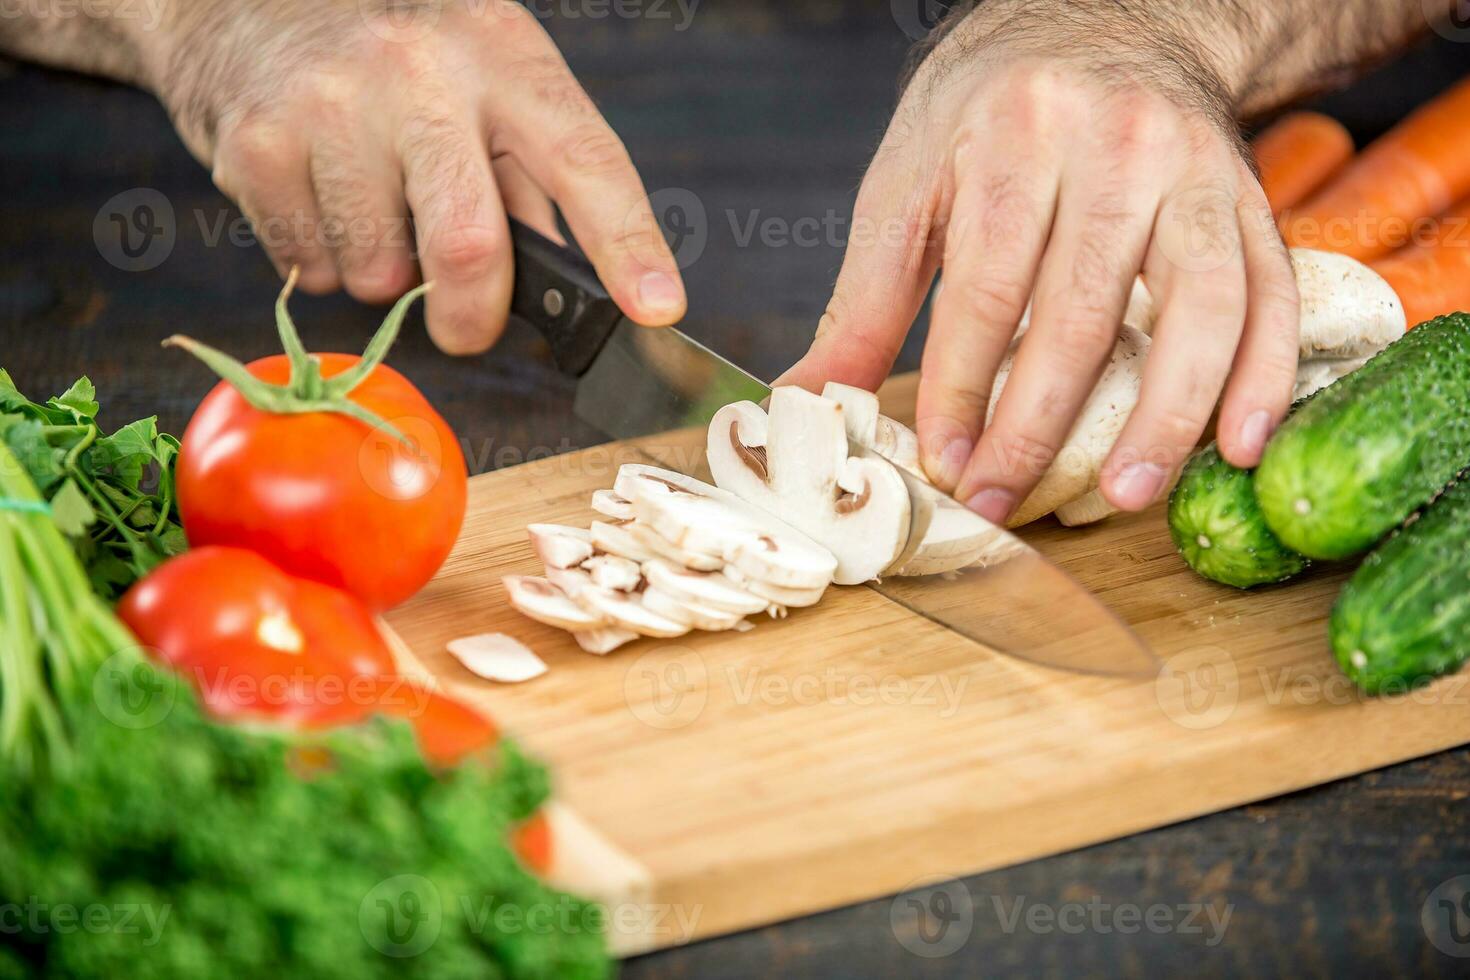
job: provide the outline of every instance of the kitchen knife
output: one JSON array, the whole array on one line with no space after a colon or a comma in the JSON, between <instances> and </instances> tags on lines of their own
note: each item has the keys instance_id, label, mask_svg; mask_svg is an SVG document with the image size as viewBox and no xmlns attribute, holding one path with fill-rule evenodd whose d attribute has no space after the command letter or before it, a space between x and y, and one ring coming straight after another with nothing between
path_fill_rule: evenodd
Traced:
<instances>
[{"instance_id":1,"label":"kitchen knife","mask_svg":"<svg viewBox=\"0 0 1470 980\"><path fill-rule=\"evenodd\" d=\"M623 317L584 258L512 220L516 270L511 313L543 333L560 370L579 379L574 406L577 416L613 438L623 439L705 424L721 406L738 400L764 401L771 388L674 328L644 328ZM896 577L868 586L905 608L987 648L1046 667L1106 676L1152 677L1158 673L1159 661L1133 631L1073 578L1013 534L984 520L935 488L901 470L915 502L915 520L926 525L942 521L948 540L985 540L983 554L975 566L939 575Z\"/></svg>"}]
</instances>

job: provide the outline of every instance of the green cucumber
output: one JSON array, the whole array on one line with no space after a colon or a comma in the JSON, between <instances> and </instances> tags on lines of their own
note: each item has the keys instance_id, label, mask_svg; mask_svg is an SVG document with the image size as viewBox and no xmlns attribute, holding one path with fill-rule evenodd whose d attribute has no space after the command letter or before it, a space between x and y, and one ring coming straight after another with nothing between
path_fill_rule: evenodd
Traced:
<instances>
[{"instance_id":1,"label":"green cucumber","mask_svg":"<svg viewBox=\"0 0 1470 980\"><path fill-rule=\"evenodd\" d=\"M1459 313L1434 319L1413 329L1362 367L1315 396L1282 425L1268 445L1254 478L1256 498L1271 530L1286 546L1310 557L1328 559L1348 557L1363 552L1430 499L1470 461L1470 315Z\"/></svg>"},{"instance_id":2,"label":"green cucumber","mask_svg":"<svg viewBox=\"0 0 1470 980\"><path fill-rule=\"evenodd\" d=\"M1213 444L1191 457L1169 499L1168 522L1173 541L1187 563L1200 575L1222 584L1243 588L1283 581L1306 569L1309 560L1284 546L1268 528L1256 501L1250 471L1239 469L1226 462Z\"/></svg>"},{"instance_id":3,"label":"green cucumber","mask_svg":"<svg viewBox=\"0 0 1470 980\"><path fill-rule=\"evenodd\" d=\"M1343 588L1330 616L1329 631L1333 652L1343 672L1368 694L1403 692L1432 678L1458 670L1470 656L1470 480L1464 479L1448 488L1430 507L1373 551Z\"/></svg>"}]
</instances>

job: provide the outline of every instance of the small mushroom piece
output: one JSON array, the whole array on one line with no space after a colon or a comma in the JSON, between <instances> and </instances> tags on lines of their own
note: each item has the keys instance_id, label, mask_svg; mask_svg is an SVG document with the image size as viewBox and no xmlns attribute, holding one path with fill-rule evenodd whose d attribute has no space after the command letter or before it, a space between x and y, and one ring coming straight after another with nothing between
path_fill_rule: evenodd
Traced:
<instances>
[{"instance_id":1,"label":"small mushroom piece","mask_svg":"<svg viewBox=\"0 0 1470 980\"><path fill-rule=\"evenodd\" d=\"M622 591L635 591L642 581L642 573L639 564L628 559L611 555L595 555L583 563L582 568L589 572L592 582L602 587Z\"/></svg>"},{"instance_id":2,"label":"small mushroom piece","mask_svg":"<svg viewBox=\"0 0 1470 980\"><path fill-rule=\"evenodd\" d=\"M851 456L841 405L794 386L782 386L772 391L769 416L749 401L724 406L711 421L706 450L716 485L785 521L833 553L838 563L832 579L836 584L856 584L876 578L902 550L909 536L910 498L897 469L878 456Z\"/></svg>"},{"instance_id":3,"label":"small mushroom piece","mask_svg":"<svg viewBox=\"0 0 1470 980\"><path fill-rule=\"evenodd\" d=\"M593 522L590 528L590 535L595 548L599 551L625 558L640 563L657 558L657 554L639 542L630 531L631 522L626 521L618 522Z\"/></svg>"},{"instance_id":4,"label":"small mushroom piece","mask_svg":"<svg viewBox=\"0 0 1470 980\"><path fill-rule=\"evenodd\" d=\"M651 586L641 594L643 605L648 609L677 622L684 623L693 628L708 631L721 631L732 629L741 618L740 614L714 609L680 599L655 587Z\"/></svg>"},{"instance_id":5,"label":"small mushroom piece","mask_svg":"<svg viewBox=\"0 0 1470 980\"><path fill-rule=\"evenodd\" d=\"M466 669L482 678L503 683L520 683L547 673L547 666L533 651L514 638L503 633L485 633L449 641L447 649Z\"/></svg>"},{"instance_id":6,"label":"small mushroom piece","mask_svg":"<svg viewBox=\"0 0 1470 980\"><path fill-rule=\"evenodd\" d=\"M547 580L560 589L569 597L575 600L582 590L594 583L592 575L582 568L572 568L566 569L546 568L544 576Z\"/></svg>"},{"instance_id":7,"label":"small mushroom piece","mask_svg":"<svg viewBox=\"0 0 1470 980\"><path fill-rule=\"evenodd\" d=\"M638 633L618 627L602 627L586 630L574 631L571 636L584 651L598 655L604 655L640 637Z\"/></svg>"},{"instance_id":8,"label":"small mushroom piece","mask_svg":"<svg viewBox=\"0 0 1470 980\"><path fill-rule=\"evenodd\" d=\"M578 598L579 602L602 617L611 624L644 636L667 638L677 637L689 632L690 626L659 614L644 605L638 593L619 592L594 585L582 591Z\"/></svg>"},{"instance_id":9,"label":"small mushroom piece","mask_svg":"<svg viewBox=\"0 0 1470 980\"><path fill-rule=\"evenodd\" d=\"M768 601L738 584L724 572L704 572L687 569L662 559L658 559L644 564L642 571L650 585L676 598L708 607L742 615L758 613L766 608Z\"/></svg>"},{"instance_id":10,"label":"small mushroom piece","mask_svg":"<svg viewBox=\"0 0 1470 980\"><path fill-rule=\"evenodd\" d=\"M827 382L823 389L822 397L842 404L844 423L851 443L874 452L894 465L904 469L923 480L929 481L920 464L917 435L912 429L879 412L879 402L876 394L863 389L835 382Z\"/></svg>"},{"instance_id":11,"label":"small mushroom piece","mask_svg":"<svg viewBox=\"0 0 1470 980\"><path fill-rule=\"evenodd\" d=\"M574 568L593 555L593 546L589 532L579 528L553 524L529 524L527 531L534 550L545 566L555 568Z\"/></svg>"},{"instance_id":12,"label":"small mushroom piece","mask_svg":"<svg viewBox=\"0 0 1470 980\"><path fill-rule=\"evenodd\" d=\"M903 477L910 490L914 506L909 540L903 551L885 573L900 576L914 576L938 574L971 567L981 567L998 563L1012 556L1024 547L1019 541L950 498L923 491L924 481L904 470Z\"/></svg>"},{"instance_id":13,"label":"small mushroom piece","mask_svg":"<svg viewBox=\"0 0 1470 980\"><path fill-rule=\"evenodd\" d=\"M591 508L598 513L616 520L630 520L635 516L631 503L613 490L601 489L594 491L591 500Z\"/></svg>"},{"instance_id":14,"label":"small mushroom piece","mask_svg":"<svg viewBox=\"0 0 1470 980\"><path fill-rule=\"evenodd\" d=\"M551 626L572 631L593 628L607 623L606 617L579 604L545 578L531 576L507 575L502 578L511 605L526 616Z\"/></svg>"}]
</instances>

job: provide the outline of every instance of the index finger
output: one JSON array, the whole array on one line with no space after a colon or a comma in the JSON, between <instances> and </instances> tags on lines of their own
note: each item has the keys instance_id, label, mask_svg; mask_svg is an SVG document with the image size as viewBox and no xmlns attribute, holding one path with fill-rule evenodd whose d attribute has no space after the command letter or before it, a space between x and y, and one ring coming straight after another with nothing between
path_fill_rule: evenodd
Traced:
<instances>
[{"instance_id":1,"label":"index finger","mask_svg":"<svg viewBox=\"0 0 1470 980\"><path fill-rule=\"evenodd\" d=\"M654 326L676 323L685 313L686 300L679 269L652 211L645 188L624 145L598 111L534 16L517 4L500 18L500 34L490 51L513 85L488 95L492 141L502 142L560 207L571 230L618 306L639 323Z\"/></svg>"}]
</instances>

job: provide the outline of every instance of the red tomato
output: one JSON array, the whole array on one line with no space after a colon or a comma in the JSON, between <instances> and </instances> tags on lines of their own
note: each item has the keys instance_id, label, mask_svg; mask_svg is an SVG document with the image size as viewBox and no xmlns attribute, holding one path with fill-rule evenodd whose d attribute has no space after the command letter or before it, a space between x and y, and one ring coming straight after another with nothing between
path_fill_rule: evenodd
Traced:
<instances>
[{"instance_id":1,"label":"red tomato","mask_svg":"<svg viewBox=\"0 0 1470 980\"><path fill-rule=\"evenodd\" d=\"M359 721L377 710L380 676L394 672L393 657L368 610L348 593L284 573L259 555L236 548L202 547L169 560L133 586L120 601L117 613L143 644L193 681L205 705L219 718L262 717L300 727L322 727Z\"/></svg>"},{"instance_id":2,"label":"red tomato","mask_svg":"<svg viewBox=\"0 0 1470 980\"><path fill-rule=\"evenodd\" d=\"M553 858L553 836L544 811L538 810L526 820L512 830L511 841L512 849L527 867L540 874L546 874L551 869Z\"/></svg>"},{"instance_id":3,"label":"red tomato","mask_svg":"<svg viewBox=\"0 0 1470 980\"><path fill-rule=\"evenodd\" d=\"M460 702L412 683L393 680L382 689L378 705L383 713L408 720L416 735L421 752L428 761L445 766L455 765L478 750L495 744L499 736L497 728L486 716Z\"/></svg>"},{"instance_id":4,"label":"red tomato","mask_svg":"<svg viewBox=\"0 0 1470 980\"><path fill-rule=\"evenodd\" d=\"M401 374L380 364L347 397L403 431L414 447L355 418L337 412L273 413L254 408L231 384L221 382L206 396L186 429L177 466L178 499L190 545L228 545L256 551L290 573L344 589L377 611L393 606L417 592L441 566L458 534L466 507L466 465L455 436L437 412ZM288 382L289 359L280 354L248 364L251 375L275 385ZM361 361L356 355L316 354L323 378L331 379Z\"/></svg>"}]
</instances>

